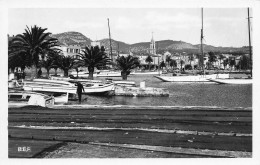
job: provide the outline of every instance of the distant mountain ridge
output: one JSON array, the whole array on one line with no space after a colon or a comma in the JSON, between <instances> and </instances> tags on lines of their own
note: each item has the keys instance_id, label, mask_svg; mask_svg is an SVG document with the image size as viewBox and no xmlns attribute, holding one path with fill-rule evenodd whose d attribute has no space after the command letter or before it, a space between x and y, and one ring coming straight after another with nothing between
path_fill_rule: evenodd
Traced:
<instances>
[{"instance_id":1,"label":"distant mountain ridge","mask_svg":"<svg viewBox=\"0 0 260 165\"><path fill-rule=\"evenodd\" d=\"M82 34L78 32L70 31L72 32L67 32L56 34L51 35L51 37L57 38L58 39L60 43L62 43L66 45L79 45L83 46L90 45L92 41L92 40L88 38Z\"/></svg>"},{"instance_id":2,"label":"distant mountain ridge","mask_svg":"<svg viewBox=\"0 0 260 165\"><path fill-rule=\"evenodd\" d=\"M173 52L179 52L196 53L200 52L200 44L193 45L189 43L183 41L165 40L159 40L161 41L156 41L156 49L160 52L168 51ZM91 45L92 40L81 33L72 31L68 32L67 32L56 34L51 35L52 37L57 38L60 43L67 45L77 45L84 46ZM137 53L141 53L148 52L150 46L150 42L141 42L132 44L128 44L124 42L111 39L112 47L112 49L118 51L122 53L129 53L129 51ZM248 51L248 47L240 47L236 48L232 47L217 47L210 45L208 45L204 44L203 47L205 52L213 51L216 52L244 52L244 53ZM103 46L107 49L110 49L110 42L108 38L98 40L101 44Z\"/></svg>"}]
</instances>

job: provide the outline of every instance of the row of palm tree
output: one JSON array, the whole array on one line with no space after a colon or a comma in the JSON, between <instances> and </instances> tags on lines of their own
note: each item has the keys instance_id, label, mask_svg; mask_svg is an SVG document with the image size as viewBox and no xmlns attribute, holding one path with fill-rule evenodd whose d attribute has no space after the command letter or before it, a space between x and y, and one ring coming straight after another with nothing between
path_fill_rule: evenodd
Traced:
<instances>
[{"instance_id":1,"label":"row of palm tree","mask_svg":"<svg viewBox=\"0 0 260 165\"><path fill-rule=\"evenodd\" d=\"M26 67L31 68L31 70L34 66L34 73L30 74L32 78L37 77L37 69L43 67L47 70L47 76L49 76L50 69L55 68L55 74L56 76L58 67L64 71L64 76L68 76L69 70L74 69L78 72L78 67L87 67L89 72L89 78L93 80L94 69L103 67L107 65L114 65L117 69L121 70L121 74L123 79L127 79L127 76L130 74L131 70L139 66L140 64L139 59L130 55L126 57L122 56L117 58L115 63L112 63L110 59L105 52L105 48L102 46L100 49L98 46L87 48L77 55L80 58L74 58L70 56L65 56L61 54L61 50L58 49L58 40L50 37L50 33L45 31L48 29L35 26L30 28L28 26L25 30L25 33L17 35L12 41L9 41L8 54L8 66L13 72L15 67L21 67L23 72Z\"/></svg>"},{"instance_id":2,"label":"row of palm tree","mask_svg":"<svg viewBox=\"0 0 260 165\"><path fill-rule=\"evenodd\" d=\"M40 55L43 59L46 55L46 52L51 52L55 51L57 44L57 39L48 36L52 33L44 32L48 29L35 26L30 28L29 29L28 25L23 34L19 34L13 39L9 43L9 49L8 53L9 57L9 61L8 62L13 66L11 67L17 66L15 67L19 66L19 61L18 63L17 59L20 59L20 61L23 66L23 68L28 67L34 67L35 69L35 73L31 73L33 78L37 73L37 69L39 65L39 61Z\"/></svg>"}]
</instances>

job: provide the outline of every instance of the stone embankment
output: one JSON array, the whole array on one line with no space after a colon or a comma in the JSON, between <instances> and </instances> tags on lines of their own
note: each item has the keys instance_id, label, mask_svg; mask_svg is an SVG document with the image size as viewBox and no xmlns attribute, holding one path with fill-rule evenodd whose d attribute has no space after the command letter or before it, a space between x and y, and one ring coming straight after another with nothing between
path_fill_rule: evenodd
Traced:
<instances>
[{"instance_id":1,"label":"stone embankment","mask_svg":"<svg viewBox=\"0 0 260 165\"><path fill-rule=\"evenodd\" d=\"M119 86L115 86L115 90L113 94L112 95L118 96L122 96L143 97L164 96L168 97L169 95L169 91L166 89L162 88L144 87L133 87Z\"/></svg>"}]
</instances>

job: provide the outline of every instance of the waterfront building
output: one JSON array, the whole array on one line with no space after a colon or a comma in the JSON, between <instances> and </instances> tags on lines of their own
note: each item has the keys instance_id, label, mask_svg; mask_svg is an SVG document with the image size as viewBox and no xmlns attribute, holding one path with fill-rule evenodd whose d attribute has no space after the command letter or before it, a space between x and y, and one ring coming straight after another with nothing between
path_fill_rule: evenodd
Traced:
<instances>
[{"instance_id":1,"label":"waterfront building","mask_svg":"<svg viewBox=\"0 0 260 165\"><path fill-rule=\"evenodd\" d=\"M140 65L146 68L148 68L149 64L146 62L146 58L150 55L152 57L153 61L151 64L151 68L157 68L159 63L161 62L161 55L158 54L158 55L146 53L142 53L137 55L133 55L137 57L138 57L140 62Z\"/></svg>"},{"instance_id":2,"label":"waterfront building","mask_svg":"<svg viewBox=\"0 0 260 165\"><path fill-rule=\"evenodd\" d=\"M100 49L101 45L99 41L92 41L91 44L91 46L96 47L94 46L99 46Z\"/></svg>"},{"instance_id":3,"label":"waterfront building","mask_svg":"<svg viewBox=\"0 0 260 165\"><path fill-rule=\"evenodd\" d=\"M63 54L65 56L71 56L75 58L78 58L77 54L78 55L80 53L82 53L82 50L85 48L80 46L81 45L68 45L61 43L60 43L58 47L56 48L58 48L62 51L61 54Z\"/></svg>"}]
</instances>

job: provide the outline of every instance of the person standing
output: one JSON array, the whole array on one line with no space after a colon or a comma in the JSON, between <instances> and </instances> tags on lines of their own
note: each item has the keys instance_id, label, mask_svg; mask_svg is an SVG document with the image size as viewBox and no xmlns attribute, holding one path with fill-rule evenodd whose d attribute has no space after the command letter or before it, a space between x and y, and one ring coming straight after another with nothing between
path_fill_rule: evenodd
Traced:
<instances>
[{"instance_id":1,"label":"person standing","mask_svg":"<svg viewBox=\"0 0 260 165\"><path fill-rule=\"evenodd\" d=\"M83 85L79 82L77 82L77 91L79 102L80 103L81 103L82 91L85 92L84 89Z\"/></svg>"}]
</instances>

